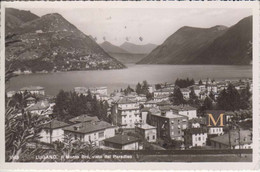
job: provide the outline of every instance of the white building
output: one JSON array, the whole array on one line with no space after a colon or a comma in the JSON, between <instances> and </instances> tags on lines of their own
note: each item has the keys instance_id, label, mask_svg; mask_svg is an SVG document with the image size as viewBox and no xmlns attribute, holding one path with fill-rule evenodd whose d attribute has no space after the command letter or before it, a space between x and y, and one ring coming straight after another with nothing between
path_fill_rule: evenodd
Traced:
<instances>
[{"instance_id":1,"label":"white building","mask_svg":"<svg viewBox=\"0 0 260 172\"><path fill-rule=\"evenodd\" d=\"M43 125L40 134L39 134L41 138L39 140L42 142L48 143L52 143L56 141L60 141L62 142L64 137L64 133L63 128L69 126L67 123L56 120L53 120Z\"/></svg>"},{"instance_id":2,"label":"white building","mask_svg":"<svg viewBox=\"0 0 260 172\"><path fill-rule=\"evenodd\" d=\"M195 118L197 118L197 109L189 105L179 105L177 106L172 106L171 109L175 112L182 115L187 116L189 120Z\"/></svg>"},{"instance_id":3,"label":"white building","mask_svg":"<svg viewBox=\"0 0 260 172\"><path fill-rule=\"evenodd\" d=\"M31 113L41 115L47 115L49 111L52 111L52 107L49 103L48 101L44 100L45 101L40 101L35 104L33 104L33 105L26 108L25 110Z\"/></svg>"},{"instance_id":4,"label":"white building","mask_svg":"<svg viewBox=\"0 0 260 172\"><path fill-rule=\"evenodd\" d=\"M45 91L43 87L37 86L30 86L28 87L24 87L19 90L19 92L23 94L25 92L27 92L33 94L41 95L45 95Z\"/></svg>"},{"instance_id":5,"label":"white building","mask_svg":"<svg viewBox=\"0 0 260 172\"><path fill-rule=\"evenodd\" d=\"M220 135L224 134L223 128L221 127L209 127L208 130L208 134L211 135Z\"/></svg>"},{"instance_id":6,"label":"white building","mask_svg":"<svg viewBox=\"0 0 260 172\"><path fill-rule=\"evenodd\" d=\"M190 93L191 91L189 89L185 88L181 88L180 90L183 95L184 100L185 99L189 99L190 97Z\"/></svg>"},{"instance_id":7,"label":"white building","mask_svg":"<svg viewBox=\"0 0 260 172\"><path fill-rule=\"evenodd\" d=\"M137 125L135 129L135 131L141 135L143 137L149 142L156 142L157 136L156 127L146 124L139 124L141 125Z\"/></svg>"},{"instance_id":8,"label":"white building","mask_svg":"<svg viewBox=\"0 0 260 172\"><path fill-rule=\"evenodd\" d=\"M185 146L189 148L192 147L196 147L200 146L198 147L206 146L207 136L208 138L207 134L207 130L203 128L189 128L191 129L186 129L184 132L184 140Z\"/></svg>"},{"instance_id":9,"label":"white building","mask_svg":"<svg viewBox=\"0 0 260 172\"><path fill-rule=\"evenodd\" d=\"M133 101L128 99L129 98L124 97L124 98L119 99L114 105L112 108L112 112L113 124L120 126L124 128L134 128L136 124L140 123L141 119L140 114L140 109L138 104L137 101Z\"/></svg>"}]
</instances>

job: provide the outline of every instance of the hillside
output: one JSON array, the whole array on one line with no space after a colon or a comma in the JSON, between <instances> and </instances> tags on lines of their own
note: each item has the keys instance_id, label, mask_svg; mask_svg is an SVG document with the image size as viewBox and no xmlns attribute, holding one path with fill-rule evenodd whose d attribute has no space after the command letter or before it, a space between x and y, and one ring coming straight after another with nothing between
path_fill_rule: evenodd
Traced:
<instances>
[{"instance_id":1,"label":"hillside","mask_svg":"<svg viewBox=\"0 0 260 172\"><path fill-rule=\"evenodd\" d=\"M122 53L109 53L109 55L113 57L119 61L124 64L134 64L138 62L146 56L146 54L138 54Z\"/></svg>"},{"instance_id":2,"label":"hillside","mask_svg":"<svg viewBox=\"0 0 260 172\"><path fill-rule=\"evenodd\" d=\"M217 26L210 28L201 28L189 27L185 26L176 31L176 32L166 39L164 43L155 49L143 59L139 63L144 64L148 63L149 64L188 64L198 55L203 51L219 36L226 32L227 27L223 26Z\"/></svg>"},{"instance_id":3,"label":"hillside","mask_svg":"<svg viewBox=\"0 0 260 172\"><path fill-rule=\"evenodd\" d=\"M117 69L126 67L124 65L112 57L107 53L94 41L79 30L65 19L59 13L54 13L45 15L39 18L20 23L17 27L12 28L12 32L10 34L15 34L14 40L15 39L20 41L6 47L6 63L8 66L11 62L15 70L30 70L34 72L41 71L58 71L81 70Z\"/></svg>"},{"instance_id":4,"label":"hillside","mask_svg":"<svg viewBox=\"0 0 260 172\"><path fill-rule=\"evenodd\" d=\"M6 29L5 33L6 35L10 34L13 30L19 27L20 25L29 21L35 20L35 19L39 18L38 16L30 12L31 11L20 10L12 8L6 8L6 13L5 18L6 16L5 25Z\"/></svg>"},{"instance_id":5,"label":"hillside","mask_svg":"<svg viewBox=\"0 0 260 172\"><path fill-rule=\"evenodd\" d=\"M217 26L210 28L200 28L188 27L186 26L181 28L168 38L166 40L163 44L159 46L155 49L143 59L137 63L142 64L218 64L233 65L250 64L252 59L251 55L250 44L252 41L252 16L243 19L233 26L229 28L222 26Z\"/></svg>"},{"instance_id":6,"label":"hillside","mask_svg":"<svg viewBox=\"0 0 260 172\"><path fill-rule=\"evenodd\" d=\"M121 48L132 54L149 54L153 49L157 47L157 45L153 44L138 45L128 42L123 43L120 47Z\"/></svg>"},{"instance_id":7,"label":"hillside","mask_svg":"<svg viewBox=\"0 0 260 172\"><path fill-rule=\"evenodd\" d=\"M212 44L195 59L191 62L193 63L208 64L234 64L241 65L250 64L252 60L252 51L250 48L252 41L252 16L245 18L240 21L235 25L229 28L227 32L221 36L216 39Z\"/></svg>"},{"instance_id":8,"label":"hillside","mask_svg":"<svg viewBox=\"0 0 260 172\"><path fill-rule=\"evenodd\" d=\"M130 53L125 50L119 47L114 45L107 41L104 42L99 45L108 53Z\"/></svg>"}]
</instances>

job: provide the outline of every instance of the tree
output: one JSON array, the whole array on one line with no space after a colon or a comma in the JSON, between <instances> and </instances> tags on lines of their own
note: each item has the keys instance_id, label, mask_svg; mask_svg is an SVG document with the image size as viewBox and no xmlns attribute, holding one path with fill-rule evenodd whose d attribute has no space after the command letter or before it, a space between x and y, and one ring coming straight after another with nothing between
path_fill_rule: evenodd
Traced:
<instances>
[{"instance_id":1,"label":"tree","mask_svg":"<svg viewBox=\"0 0 260 172\"><path fill-rule=\"evenodd\" d=\"M239 93L236 89L232 84L229 84L227 90L222 90L217 100L217 104L218 108L224 110L228 110L232 111L239 110L240 108L240 97Z\"/></svg>"},{"instance_id":2,"label":"tree","mask_svg":"<svg viewBox=\"0 0 260 172\"><path fill-rule=\"evenodd\" d=\"M161 84L155 84L155 89L157 90L162 89Z\"/></svg>"},{"instance_id":3,"label":"tree","mask_svg":"<svg viewBox=\"0 0 260 172\"><path fill-rule=\"evenodd\" d=\"M203 85L203 84L202 80L199 80L199 85Z\"/></svg>"},{"instance_id":4,"label":"tree","mask_svg":"<svg viewBox=\"0 0 260 172\"><path fill-rule=\"evenodd\" d=\"M194 91L194 89L192 86L191 91L189 95L190 98L188 102L189 104L195 106L195 107L199 106L199 101L197 96Z\"/></svg>"},{"instance_id":5,"label":"tree","mask_svg":"<svg viewBox=\"0 0 260 172\"><path fill-rule=\"evenodd\" d=\"M214 101L215 101L215 97L213 93L213 91L210 91L209 97Z\"/></svg>"},{"instance_id":6,"label":"tree","mask_svg":"<svg viewBox=\"0 0 260 172\"><path fill-rule=\"evenodd\" d=\"M205 110L212 110L213 108L213 106L212 101L213 103L212 99L207 96L204 101L203 104Z\"/></svg>"},{"instance_id":7,"label":"tree","mask_svg":"<svg viewBox=\"0 0 260 172\"><path fill-rule=\"evenodd\" d=\"M143 81L142 86L142 94L143 94L147 95L149 92L149 86L147 81Z\"/></svg>"},{"instance_id":8,"label":"tree","mask_svg":"<svg viewBox=\"0 0 260 172\"><path fill-rule=\"evenodd\" d=\"M142 92L142 86L138 81L138 84L136 86L136 92L137 94L141 94Z\"/></svg>"},{"instance_id":9,"label":"tree","mask_svg":"<svg viewBox=\"0 0 260 172\"><path fill-rule=\"evenodd\" d=\"M247 85L245 89L242 89L240 94L241 100L240 99L241 103L240 108L243 109L247 109L251 108L252 104L252 101L251 103L250 99L252 95L251 91L250 93L250 87L248 82Z\"/></svg>"},{"instance_id":10,"label":"tree","mask_svg":"<svg viewBox=\"0 0 260 172\"><path fill-rule=\"evenodd\" d=\"M185 102L185 101L183 97L183 94L181 92L179 87L175 87L173 92L174 93L170 95L170 101L173 102L174 105L178 105L186 103Z\"/></svg>"}]
</instances>

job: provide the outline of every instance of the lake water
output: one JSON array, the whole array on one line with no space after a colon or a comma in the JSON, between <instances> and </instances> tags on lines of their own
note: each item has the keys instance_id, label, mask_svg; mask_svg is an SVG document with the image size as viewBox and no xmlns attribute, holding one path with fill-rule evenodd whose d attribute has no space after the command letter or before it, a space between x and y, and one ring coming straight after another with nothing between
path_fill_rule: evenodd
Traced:
<instances>
[{"instance_id":1,"label":"lake water","mask_svg":"<svg viewBox=\"0 0 260 172\"><path fill-rule=\"evenodd\" d=\"M73 90L74 87L82 86L87 87L103 86L107 86L109 93L116 89L125 88L129 85L134 87L138 82L142 82L143 80L147 80L149 84L154 84L164 82L168 82L172 83L178 78L193 78L196 80L210 78L214 78L215 80L230 79L235 79L252 78L252 66L238 66L216 65L128 65L127 69L114 70L94 71L77 71L65 72L42 74L35 74L21 75L17 77L11 79L10 83L6 85L8 91L11 90L15 90L16 91L25 86L41 86L45 87L46 94L51 95L56 95L61 89L66 90Z\"/></svg>"}]
</instances>

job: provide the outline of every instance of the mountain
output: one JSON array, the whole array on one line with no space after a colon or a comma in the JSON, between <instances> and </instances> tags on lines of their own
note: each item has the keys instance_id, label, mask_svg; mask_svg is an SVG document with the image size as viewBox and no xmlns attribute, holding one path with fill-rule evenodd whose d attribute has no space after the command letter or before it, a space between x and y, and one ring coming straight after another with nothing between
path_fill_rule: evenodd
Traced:
<instances>
[{"instance_id":1,"label":"mountain","mask_svg":"<svg viewBox=\"0 0 260 172\"><path fill-rule=\"evenodd\" d=\"M223 35L214 40L214 42L204 51L195 59L191 62L193 63L206 64L227 64L246 65L251 63L252 59L252 49L250 49L252 41L252 16L250 16L243 19L233 26L228 29Z\"/></svg>"},{"instance_id":2,"label":"mountain","mask_svg":"<svg viewBox=\"0 0 260 172\"><path fill-rule=\"evenodd\" d=\"M5 24L5 29L6 29L5 33L6 35L10 33L13 29L17 28L22 24L26 22L34 20L40 17L38 17L38 16L30 12L31 11L20 10L12 8L5 8L6 12L5 17L6 17Z\"/></svg>"},{"instance_id":3,"label":"mountain","mask_svg":"<svg viewBox=\"0 0 260 172\"><path fill-rule=\"evenodd\" d=\"M125 42L119 47L127 51L132 54L149 54L153 49L157 47L157 45L153 44L137 45L132 43L126 42Z\"/></svg>"},{"instance_id":4,"label":"mountain","mask_svg":"<svg viewBox=\"0 0 260 172\"><path fill-rule=\"evenodd\" d=\"M9 34L16 34L11 38L18 41L6 47L6 63L8 66L11 62L14 70L21 70L44 71L57 71L80 70L91 70L114 69L118 69L126 67L123 64L112 57L107 53L94 41L70 23L58 13L53 13L17 24L17 27L13 27ZM19 11L15 14L19 16Z\"/></svg>"},{"instance_id":5,"label":"mountain","mask_svg":"<svg viewBox=\"0 0 260 172\"><path fill-rule=\"evenodd\" d=\"M200 28L188 27L186 26L181 28L168 38L166 40L163 44L159 46L155 49L143 59L137 63L142 64L217 64L234 65L249 64L252 60L250 47L252 40L252 15L243 19L236 24L229 28L222 26L217 26L210 28Z\"/></svg>"},{"instance_id":6,"label":"mountain","mask_svg":"<svg viewBox=\"0 0 260 172\"><path fill-rule=\"evenodd\" d=\"M222 26L217 26L210 28L199 28L184 26L178 30L164 41L164 43L155 49L143 59L138 63L159 64L189 64L192 59L194 58L207 48L217 37L225 33L228 27Z\"/></svg>"},{"instance_id":7,"label":"mountain","mask_svg":"<svg viewBox=\"0 0 260 172\"><path fill-rule=\"evenodd\" d=\"M114 45L107 41L104 42L99 45L108 53L130 53L125 50L119 47Z\"/></svg>"},{"instance_id":8,"label":"mountain","mask_svg":"<svg viewBox=\"0 0 260 172\"><path fill-rule=\"evenodd\" d=\"M138 54L122 53L109 53L109 55L113 57L119 61L124 64L135 64L145 57L147 55L145 54Z\"/></svg>"}]
</instances>

